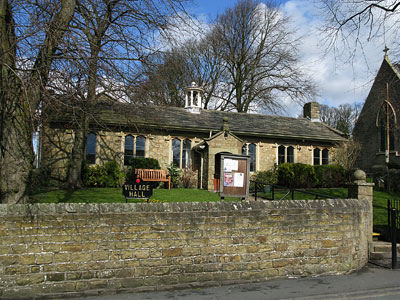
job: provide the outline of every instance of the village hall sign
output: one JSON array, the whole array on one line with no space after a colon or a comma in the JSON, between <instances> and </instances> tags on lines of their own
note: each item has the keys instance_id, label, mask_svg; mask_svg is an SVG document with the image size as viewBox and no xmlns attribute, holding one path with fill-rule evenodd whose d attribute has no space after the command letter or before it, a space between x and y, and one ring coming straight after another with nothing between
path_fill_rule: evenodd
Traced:
<instances>
[{"instance_id":1,"label":"village hall sign","mask_svg":"<svg viewBox=\"0 0 400 300\"><path fill-rule=\"evenodd\" d=\"M145 182L141 179L140 178L136 178L133 182L128 182L123 185L123 195L125 196L126 200L131 199L148 199L152 196L153 192L153 183L151 182Z\"/></svg>"}]
</instances>

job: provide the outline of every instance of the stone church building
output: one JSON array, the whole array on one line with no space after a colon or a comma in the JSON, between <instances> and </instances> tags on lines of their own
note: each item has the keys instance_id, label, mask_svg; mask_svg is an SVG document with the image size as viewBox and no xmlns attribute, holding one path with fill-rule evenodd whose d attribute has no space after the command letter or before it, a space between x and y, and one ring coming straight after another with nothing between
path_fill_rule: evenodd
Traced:
<instances>
[{"instance_id":1,"label":"stone church building","mask_svg":"<svg viewBox=\"0 0 400 300\"><path fill-rule=\"evenodd\" d=\"M362 148L362 153L356 162L356 166L361 169L372 173L384 167L386 162L391 163L400 164L400 142L399 127L397 113L400 109L400 65L392 63L389 58L386 51L384 58L361 112L353 132L354 139L360 143Z\"/></svg>"},{"instance_id":2,"label":"stone church building","mask_svg":"<svg viewBox=\"0 0 400 300\"><path fill-rule=\"evenodd\" d=\"M172 162L182 169L189 167L194 169L198 175L198 188L214 190L214 183L219 173L219 159L221 154L249 155L250 159L250 173L271 169L284 162L317 165L331 163L335 147L348 139L344 134L319 122L319 105L315 102L304 104L304 118L298 118L218 111L202 109L202 90L193 84L185 90L186 96L186 108L154 106L150 105L142 106L118 102L103 103L98 105L90 126L86 150L86 159L89 164L101 164L109 160L115 160L124 166L132 156L156 158L164 170ZM64 114L50 122L44 131L42 151L42 158L50 168L53 176L61 180L65 179L74 133L70 115Z\"/></svg>"}]
</instances>

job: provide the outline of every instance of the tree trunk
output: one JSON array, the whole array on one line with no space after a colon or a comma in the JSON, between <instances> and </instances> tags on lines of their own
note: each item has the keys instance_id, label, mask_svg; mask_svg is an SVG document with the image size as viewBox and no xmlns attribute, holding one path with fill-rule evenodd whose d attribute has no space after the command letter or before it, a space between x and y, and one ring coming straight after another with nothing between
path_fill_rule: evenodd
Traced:
<instances>
[{"instance_id":1,"label":"tree trunk","mask_svg":"<svg viewBox=\"0 0 400 300\"><path fill-rule=\"evenodd\" d=\"M16 54L17 42L15 38L15 25L11 6L7 0L0 0L0 58L1 78L0 87L1 112L0 127L0 199L2 203L20 203L27 199L27 187L32 170L33 158L32 136L33 126L32 117L39 105L41 94L47 83L51 64L57 46L60 42L67 27L73 16L76 0L62 0L60 10L55 14L46 31L46 38L36 58L33 70L27 84L23 85L16 72Z\"/></svg>"},{"instance_id":2,"label":"tree trunk","mask_svg":"<svg viewBox=\"0 0 400 300\"><path fill-rule=\"evenodd\" d=\"M2 203L22 203L27 201L26 193L27 187L31 173L34 158L31 135L32 133L31 127L25 120L24 112L21 112L21 108L14 105L13 114L2 121L2 125L1 140L2 148L0 160L0 199ZM1 100L12 106L13 98L4 99Z\"/></svg>"},{"instance_id":3,"label":"tree trunk","mask_svg":"<svg viewBox=\"0 0 400 300\"><path fill-rule=\"evenodd\" d=\"M88 130L88 122L86 116L85 118L85 113L81 113L83 114L82 119L82 125L77 128L75 132L72 151L70 161L67 178L66 187L73 190L83 187L82 176L82 166L86 159L85 155L86 145Z\"/></svg>"}]
</instances>

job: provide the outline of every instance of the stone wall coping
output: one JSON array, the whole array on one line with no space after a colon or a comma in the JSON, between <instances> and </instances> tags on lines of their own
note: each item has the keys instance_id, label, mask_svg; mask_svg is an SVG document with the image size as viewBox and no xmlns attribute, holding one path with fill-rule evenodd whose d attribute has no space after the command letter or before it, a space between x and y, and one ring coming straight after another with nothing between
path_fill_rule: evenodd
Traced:
<instances>
[{"instance_id":1,"label":"stone wall coping","mask_svg":"<svg viewBox=\"0 0 400 300\"><path fill-rule=\"evenodd\" d=\"M60 203L56 204L52 203L34 204L0 204L0 216L30 216L65 215L84 214L95 215L142 213L181 212L193 212L210 211L214 212L221 211L242 211L283 209L287 210L294 209L327 209L331 210L347 208L352 208L356 210L370 211L370 206L369 201L364 199L326 199L324 200L293 200L271 201L214 202L185 202L163 203Z\"/></svg>"},{"instance_id":2,"label":"stone wall coping","mask_svg":"<svg viewBox=\"0 0 400 300\"><path fill-rule=\"evenodd\" d=\"M376 185L373 183L371 183L363 181L358 181L356 182L348 183L347 186L364 186L373 187Z\"/></svg>"}]
</instances>

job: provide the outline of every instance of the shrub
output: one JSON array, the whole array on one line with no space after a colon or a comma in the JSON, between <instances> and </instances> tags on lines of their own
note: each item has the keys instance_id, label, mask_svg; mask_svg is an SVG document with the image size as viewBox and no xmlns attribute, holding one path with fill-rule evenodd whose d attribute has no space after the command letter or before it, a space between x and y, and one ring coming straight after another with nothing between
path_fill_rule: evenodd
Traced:
<instances>
[{"instance_id":1,"label":"shrub","mask_svg":"<svg viewBox=\"0 0 400 300\"><path fill-rule=\"evenodd\" d=\"M116 161L109 161L104 164L104 166L98 165L87 167L86 165L83 169L83 182L85 186L98 187L117 187L121 186L124 175Z\"/></svg>"},{"instance_id":2,"label":"shrub","mask_svg":"<svg viewBox=\"0 0 400 300\"><path fill-rule=\"evenodd\" d=\"M316 186L316 175L313 166L308 165L299 163L291 164L293 163L285 163L278 166L277 176L279 185L291 187L296 188L308 188Z\"/></svg>"},{"instance_id":3,"label":"shrub","mask_svg":"<svg viewBox=\"0 0 400 300\"><path fill-rule=\"evenodd\" d=\"M347 180L346 179L346 174L345 170L342 166L336 165L318 165L314 167L317 179L317 186L326 188L341 187L345 186Z\"/></svg>"},{"instance_id":4,"label":"shrub","mask_svg":"<svg viewBox=\"0 0 400 300\"><path fill-rule=\"evenodd\" d=\"M196 172L191 169L193 168L190 167L184 168L181 176L181 180L184 188L194 188L196 183Z\"/></svg>"},{"instance_id":5,"label":"shrub","mask_svg":"<svg viewBox=\"0 0 400 300\"><path fill-rule=\"evenodd\" d=\"M126 181L133 181L135 178L135 169L161 169L158 160L153 158L144 158L134 157L136 158L131 158L129 161L129 165L128 170L126 176Z\"/></svg>"},{"instance_id":6,"label":"shrub","mask_svg":"<svg viewBox=\"0 0 400 300\"><path fill-rule=\"evenodd\" d=\"M253 175L251 179L258 182L272 184L277 184L278 181L277 176L277 172L273 169L266 171L261 171L257 172ZM254 192L255 186L254 182L251 182L250 185L250 190Z\"/></svg>"},{"instance_id":7,"label":"shrub","mask_svg":"<svg viewBox=\"0 0 400 300\"><path fill-rule=\"evenodd\" d=\"M294 168L293 170L292 164L284 163L286 164L280 164L278 167L277 172L278 184L284 186L292 186L295 179Z\"/></svg>"},{"instance_id":8,"label":"shrub","mask_svg":"<svg viewBox=\"0 0 400 300\"><path fill-rule=\"evenodd\" d=\"M256 172L253 176L253 180L260 182L272 184L277 184L278 179L277 177L277 173L272 169L267 171L262 171Z\"/></svg>"},{"instance_id":9,"label":"shrub","mask_svg":"<svg viewBox=\"0 0 400 300\"><path fill-rule=\"evenodd\" d=\"M178 187L180 182L179 178L180 180L181 170L173 163L171 163L167 168L168 172L171 177L172 188L173 187Z\"/></svg>"},{"instance_id":10,"label":"shrub","mask_svg":"<svg viewBox=\"0 0 400 300\"><path fill-rule=\"evenodd\" d=\"M299 163L295 163L297 164L293 164L295 177L294 187L311 188L316 186L317 182L317 180L315 170L313 166Z\"/></svg>"}]
</instances>

